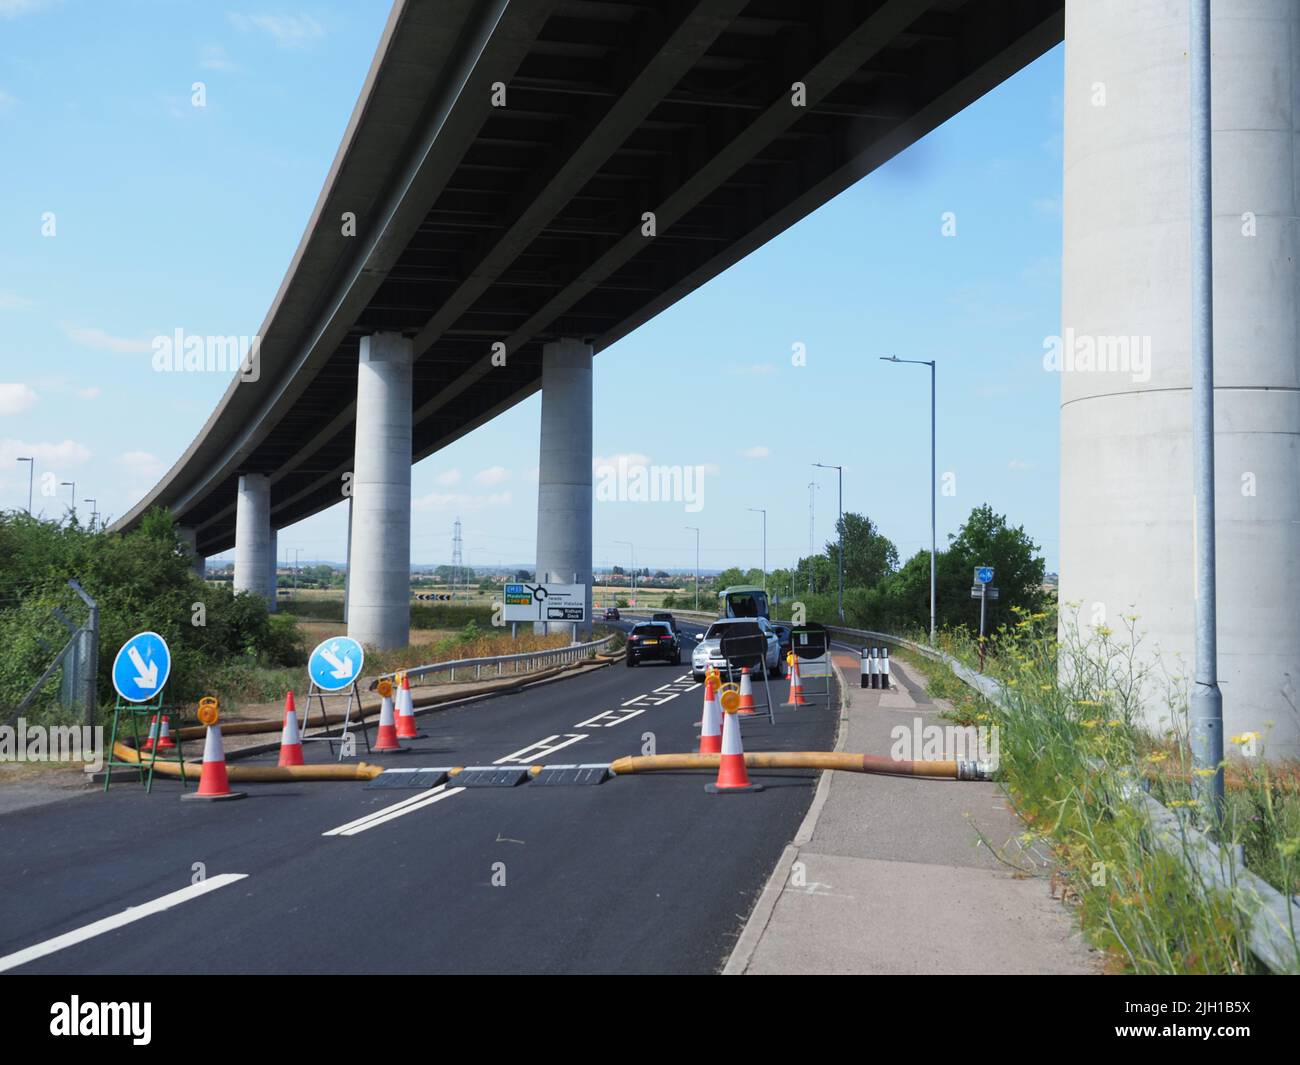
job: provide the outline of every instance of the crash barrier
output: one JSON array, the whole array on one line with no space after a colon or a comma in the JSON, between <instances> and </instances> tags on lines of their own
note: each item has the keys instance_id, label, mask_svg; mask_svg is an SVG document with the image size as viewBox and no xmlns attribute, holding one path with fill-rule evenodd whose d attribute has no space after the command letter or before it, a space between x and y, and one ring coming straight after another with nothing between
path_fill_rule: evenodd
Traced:
<instances>
[{"instance_id":1,"label":"crash barrier","mask_svg":"<svg viewBox=\"0 0 1300 1065\"><path fill-rule=\"evenodd\" d=\"M1275 973L1300 974L1300 906L1245 867L1231 848L1220 847L1194 826L1191 807L1172 812L1144 790L1146 782L1128 781L1111 800L1117 805L1124 805L1146 821L1146 837L1154 847L1181 860L1207 884L1234 897L1242 911L1252 915L1248 945L1251 953ZM957 678L999 707L1012 708L1011 696L1004 685L988 674L980 673L937 648L888 633L829 626L831 634L846 637L850 644L860 646L866 639L903 647L947 666Z\"/></svg>"},{"instance_id":2,"label":"crash barrier","mask_svg":"<svg viewBox=\"0 0 1300 1065\"><path fill-rule=\"evenodd\" d=\"M565 665L590 657L589 653L608 645L614 638L614 633L597 640L573 644L563 647L515 654L464 659L411 667L404 670L381 674L370 685L370 691L376 690L380 680L387 679L393 681L402 673L412 679L440 672L449 672L450 680L455 681L456 671L473 668L475 679L481 679L483 667L496 667L495 676L503 676L508 665L511 673L521 672L520 666L530 667L535 663L540 663L542 668Z\"/></svg>"}]
</instances>

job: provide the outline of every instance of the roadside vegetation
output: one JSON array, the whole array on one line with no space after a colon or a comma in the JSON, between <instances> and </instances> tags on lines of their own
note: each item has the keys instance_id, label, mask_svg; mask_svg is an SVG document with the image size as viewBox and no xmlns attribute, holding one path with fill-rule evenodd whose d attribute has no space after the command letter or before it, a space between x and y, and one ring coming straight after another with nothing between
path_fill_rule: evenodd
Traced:
<instances>
[{"instance_id":1,"label":"roadside vegetation","mask_svg":"<svg viewBox=\"0 0 1300 1065\"><path fill-rule=\"evenodd\" d=\"M903 650L900 655L928 678L927 691L950 702L959 723L999 727L1001 772L1005 789L1028 828L1022 842L1047 845L1060 865L1052 888L1077 908L1086 936L1110 958L1114 970L1138 973L1248 973L1262 970L1247 948L1249 917L1231 896L1213 887L1181 859L1147 846L1145 820L1125 797L1144 787L1168 808L1208 829L1232 860L1244 853L1245 867L1283 892L1300 893L1300 774L1294 764L1263 761L1267 737L1232 736L1223 824L1214 831L1194 792L1184 685L1158 671L1140 651L1136 617L1127 617L1119 634L1103 625L1085 631L1070 617L1059 640L1053 615L1021 609L987 640L985 670L1003 683L1009 696L1004 707L985 701L941 663ZM978 663L978 644L965 629L943 631L939 647L974 668ZM1142 706L1153 697L1168 709L1157 733L1148 728Z\"/></svg>"}]
</instances>

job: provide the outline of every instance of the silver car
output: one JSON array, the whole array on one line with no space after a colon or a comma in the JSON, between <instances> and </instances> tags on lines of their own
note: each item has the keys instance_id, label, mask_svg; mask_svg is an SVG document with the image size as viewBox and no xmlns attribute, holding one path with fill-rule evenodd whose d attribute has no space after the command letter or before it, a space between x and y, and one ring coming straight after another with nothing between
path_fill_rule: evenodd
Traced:
<instances>
[{"instance_id":1,"label":"silver car","mask_svg":"<svg viewBox=\"0 0 1300 1065\"><path fill-rule=\"evenodd\" d=\"M765 617L721 619L712 623L706 633L696 636L697 644L692 655L692 673L695 681L700 682L704 680L707 669L711 666L725 674L727 665L720 651L721 638L728 628L738 625L758 624L767 638L767 649L765 657L765 666L768 676L778 678L785 676L786 666L780 651L780 639Z\"/></svg>"}]
</instances>

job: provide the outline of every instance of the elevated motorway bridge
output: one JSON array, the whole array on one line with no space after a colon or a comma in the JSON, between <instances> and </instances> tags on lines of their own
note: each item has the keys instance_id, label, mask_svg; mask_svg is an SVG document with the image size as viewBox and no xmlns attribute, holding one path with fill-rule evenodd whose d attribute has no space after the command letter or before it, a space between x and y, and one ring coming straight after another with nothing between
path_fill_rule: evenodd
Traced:
<instances>
[{"instance_id":1,"label":"elevated motorway bridge","mask_svg":"<svg viewBox=\"0 0 1300 1065\"><path fill-rule=\"evenodd\" d=\"M1062 594L1113 620L1134 606L1166 656L1191 651L1191 523L1187 5L1175 0L397 0L310 222L262 326L256 380L235 380L182 458L114 528L131 528L151 505L168 506L202 557L235 547L237 588L274 594L275 530L349 499L349 632L381 648L407 642L411 465L541 389L537 571L591 584L591 357L793 224L1065 39L1064 246L1062 372ZM1220 513L1220 662L1225 688L1248 716L1227 718L1230 731L1272 720L1284 747L1300 752L1300 555L1300 374L1294 294L1300 287L1295 137L1300 104L1285 86L1300 83L1300 8L1290 0L1243 0L1215 6L1216 278L1220 469L1267 486L1252 494L1225 491ZM1085 352L1114 349L1116 337L1150 357L1099 367Z\"/></svg>"}]
</instances>

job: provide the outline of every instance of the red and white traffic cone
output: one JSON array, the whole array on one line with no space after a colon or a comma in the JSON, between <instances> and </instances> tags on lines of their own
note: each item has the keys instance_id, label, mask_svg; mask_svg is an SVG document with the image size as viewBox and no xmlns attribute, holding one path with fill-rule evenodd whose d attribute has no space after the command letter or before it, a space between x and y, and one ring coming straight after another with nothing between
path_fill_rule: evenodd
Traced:
<instances>
[{"instance_id":1,"label":"red and white traffic cone","mask_svg":"<svg viewBox=\"0 0 1300 1065\"><path fill-rule=\"evenodd\" d=\"M712 794L759 791L764 787L751 782L746 768L741 738L741 730L737 711L727 711L724 715L723 733L718 776L715 783L707 785L705 790Z\"/></svg>"},{"instance_id":2,"label":"red and white traffic cone","mask_svg":"<svg viewBox=\"0 0 1300 1065\"><path fill-rule=\"evenodd\" d=\"M152 751L157 741L158 736L159 722L158 714L152 716L147 739L140 749L144 751Z\"/></svg>"},{"instance_id":3,"label":"red and white traffic cone","mask_svg":"<svg viewBox=\"0 0 1300 1065\"><path fill-rule=\"evenodd\" d=\"M161 723L159 737L157 745L159 751L175 750L177 744L170 738L170 723L168 714L161 715Z\"/></svg>"},{"instance_id":4,"label":"red and white traffic cone","mask_svg":"<svg viewBox=\"0 0 1300 1065\"><path fill-rule=\"evenodd\" d=\"M287 694L285 705L281 744L278 764L281 767L300 766L304 764L303 748L293 692Z\"/></svg>"},{"instance_id":5,"label":"red and white traffic cone","mask_svg":"<svg viewBox=\"0 0 1300 1065\"><path fill-rule=\"evenodd\" d=\"M790 673L789 677L790 683L788 701L782 705L791 706L799 706L808 705L808 701L804 696L798 665L798 656L791 654L790 659Z\"/></svg>"},{"instance_id":6,"label":"red and white traffic cone","mask_svg":"<svg viewBox=\"0 0 1300 1065\"><path fill-rule=\"evenodd\" d=\"M756 713L752 685L752 681L748 667L743 667L739 691L740 699L738 713L744 715L750 715Z\"/></svg>"},{"instance_id":7,"label":"red and white traffic cone","mask_svg":"<svg viewBox=\"0 0 1300 1065\"><path fill-rule=\"evenodd\" d=\"M207 730L202 767L198 790L181 796L182 800L207 800L212 801L242 799L247 794L230 790L219 724L210 724Z\"/></svg>"},{"instance_id":8,"label":"red and white traffic cone","mask_svg":"<svg viewBox=\"0 0 1300 1065\"><path fill-rule=\"evenodd\" d=\"M386 695L382 697L380 719L376 741L370 748L372 753L401 753L405 751L398 741L395 719L394 706L391 696Z\"/></svg>"},{"instance_id":9,"label":"red and white traffic cone","mask_svg":"<svg viewBox=\"0 0 1300 1065\"><path fill-rule=\"evenodd\" d=\"M699 754L721 754L722 745L722 718L714 687L714 676L710 673L706 678L705 691L699 750Z\"/></svg>"},{"instance_id":10,"label":"red and white traffic cone","mask_svg":"<svg viewBox=\"0 0 1300 1065\"><path fill-rule=\"evenodd\" d=\"M413 700L408 676L404 671L401 676L401 684L397 693L397 706L396 710L397 738L402 739L418 739L422 736L417 727L413 707Z\"/></svg>"}]
</instances>

